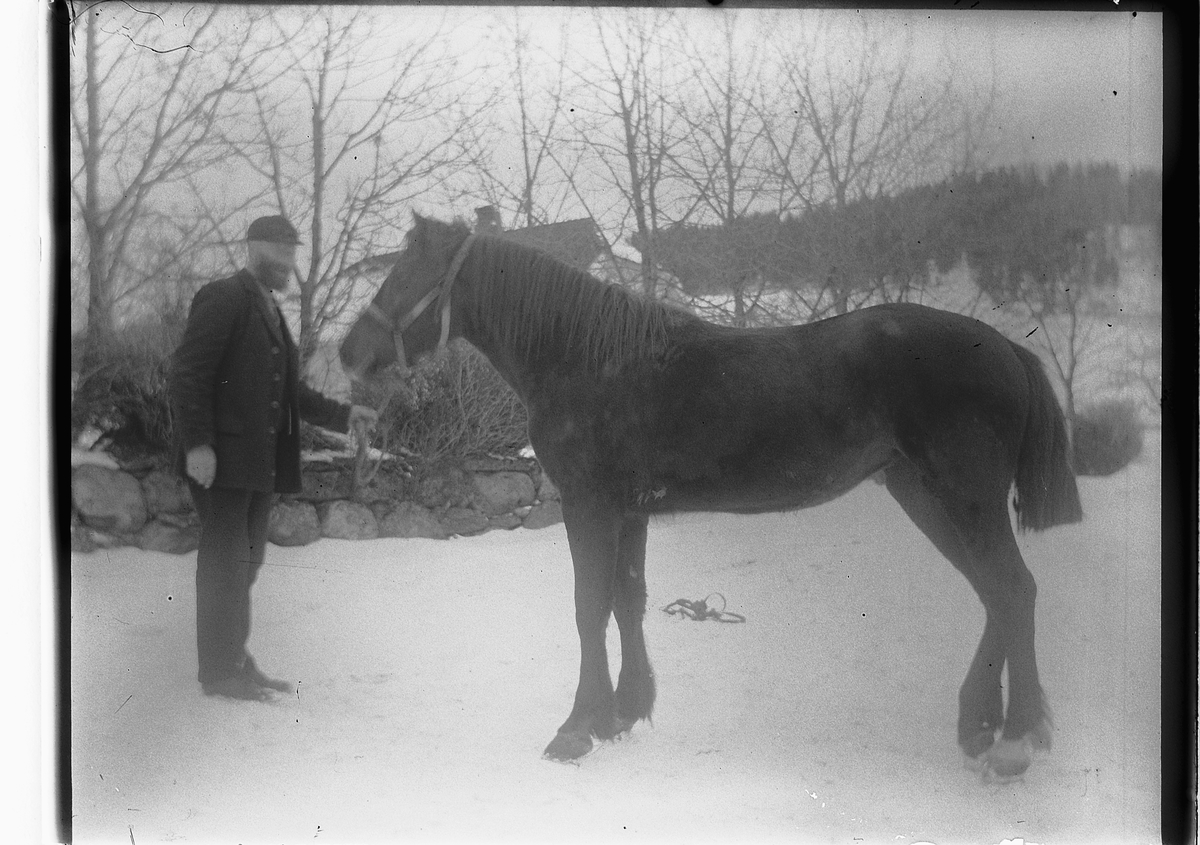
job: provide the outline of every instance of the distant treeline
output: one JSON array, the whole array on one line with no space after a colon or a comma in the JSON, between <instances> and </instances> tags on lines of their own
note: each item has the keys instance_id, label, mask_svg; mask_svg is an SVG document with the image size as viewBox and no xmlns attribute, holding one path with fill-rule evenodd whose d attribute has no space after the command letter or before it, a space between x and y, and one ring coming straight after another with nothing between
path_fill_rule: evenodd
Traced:
<instances>
[{"instance_id":1,"label":"distant treeline","mask_svg":"<svg viewBox=\"0 0 1200 845\"><path fill-rule=\"evenodd\" d=\"M1088 284L1115 283L1119 226L1147 227L1161 249L1162 181L1160 173L1138 170L1124 176L1114 164L1060 165L1051 168L1009 167L957 175L937 184L920 186L892 196L865 197L840 204L832 201L788 216L752 215L726 227L679 226L664 230L655 244L660 263L691 293L727 292L762 284L776 288L826 288L838 303L838 312L853 306L855 296L870 292L886 299L902 299L908 290L927 283L931 267L944 274L964 259L981 287L996 299L1012 298L1020 288L1077 279Z\"/></svg>"}]
</instances>

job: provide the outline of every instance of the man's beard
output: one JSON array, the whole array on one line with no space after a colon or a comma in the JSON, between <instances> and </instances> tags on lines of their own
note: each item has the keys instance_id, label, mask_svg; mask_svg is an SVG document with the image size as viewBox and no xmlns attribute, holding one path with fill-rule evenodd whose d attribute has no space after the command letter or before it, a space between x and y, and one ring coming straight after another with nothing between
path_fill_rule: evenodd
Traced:
<instances>
[{"instance_id":1,"label":"man's beard","mask_svg":"<svg viewBox=\"0 0 1200 845\"><path fill-rule=\"evenodd\" d=\"M273 291L282 290L287 287L292 271L290 266L275 262L262 260L255 269L256 276L264 286Z\"/></svg>"}]
</instances>

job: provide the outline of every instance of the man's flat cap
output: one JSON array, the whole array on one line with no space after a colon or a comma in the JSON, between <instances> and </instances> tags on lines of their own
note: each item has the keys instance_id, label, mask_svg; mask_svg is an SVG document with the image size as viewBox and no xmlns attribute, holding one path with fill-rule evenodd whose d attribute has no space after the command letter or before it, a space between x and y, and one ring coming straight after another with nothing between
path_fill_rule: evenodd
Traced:
<instances>
[{"instance_id":1,"label":"man's flat cap","mask_svg":"<svg viewBox=\"0 0 1200 845\"><path fill-rule=\"evenodd\" d=\"M252 222L247 232L246 241L259 241L295 245L301 243L297 231L287 219L281 216L268 216L259 218Z\"/></svg>"}]
</instances>

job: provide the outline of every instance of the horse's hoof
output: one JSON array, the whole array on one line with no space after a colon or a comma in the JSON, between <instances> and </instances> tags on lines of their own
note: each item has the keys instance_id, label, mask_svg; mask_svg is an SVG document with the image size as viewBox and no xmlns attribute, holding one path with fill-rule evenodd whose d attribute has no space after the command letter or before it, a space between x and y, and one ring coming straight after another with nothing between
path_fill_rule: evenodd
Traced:
<instances>
[{"instance_id":1,"label":"horse's hoof","mask_svg":"<svg viewBox=\"0 0 1200 845\"><path fill-rule=\"evenodd\" d=\"M593 744L590 736L573 734L559 733L544 750L543 756L548 759L563 762L578 759L591 751Z\"/></svg>"}]
</instances>

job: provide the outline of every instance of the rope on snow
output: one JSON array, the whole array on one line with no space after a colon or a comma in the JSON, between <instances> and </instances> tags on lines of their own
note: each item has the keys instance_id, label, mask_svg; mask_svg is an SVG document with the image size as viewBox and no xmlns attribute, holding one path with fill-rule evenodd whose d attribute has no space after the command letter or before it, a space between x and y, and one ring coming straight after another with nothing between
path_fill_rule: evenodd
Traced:
<instances>
[{"instance_id":1,"label":"rope on snow","mask_svg":"<svg viewBox=\"0 0 1200 845\"><path fill-rule=\"evenodd\" d=\"M721 593L711 593L706 598L693 601L688 599L680 598L663 607L662 610L670 615L678 615L698 621L704 621L711 619L721 622L732 623L745 623L745 616L725 610L727 600ZM714 596L719 597L721 601L721 608L710 607L708 603Z\"/></svg>"}]
</instances>

